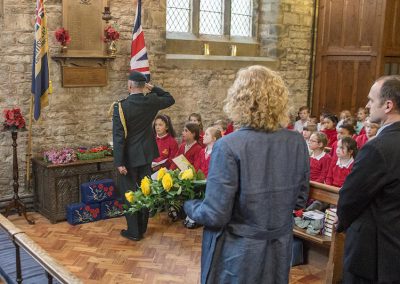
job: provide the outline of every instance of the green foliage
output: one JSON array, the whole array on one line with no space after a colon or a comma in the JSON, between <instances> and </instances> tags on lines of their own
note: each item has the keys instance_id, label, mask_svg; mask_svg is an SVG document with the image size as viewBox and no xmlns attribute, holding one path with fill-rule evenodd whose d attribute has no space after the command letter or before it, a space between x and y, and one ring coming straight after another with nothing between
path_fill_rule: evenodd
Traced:
<instances>
[{"instance_id":1,"label":"green foliage","mask_svg":"<svg viewBox=\"0 0 400 284\"><path fill-rule=\"evenodd\" d=\"M196 173L193 167L185 171L174 170L176 171L163 169L163 174L157 178L159 180L151 180L150 187L150 194L144 195L140 187L136 192L133 192L133 199L129 206L124 207L126 213L134 213L141 210L142 208L147 207L150 212L157 213L167 208L172 207L176 209L181 208L186 200L204 198L204 191L203 193L204 186L200 187L196 185L196 181L203 181L205 185L205 175L200 171ZM161 178L168 174L172 180L172 187L165 189ZM189 176L193 177L190 179L182 179L182 177L187 177ZM188 171L193 171L192 175Z\"/></svg>"}]
</instances>

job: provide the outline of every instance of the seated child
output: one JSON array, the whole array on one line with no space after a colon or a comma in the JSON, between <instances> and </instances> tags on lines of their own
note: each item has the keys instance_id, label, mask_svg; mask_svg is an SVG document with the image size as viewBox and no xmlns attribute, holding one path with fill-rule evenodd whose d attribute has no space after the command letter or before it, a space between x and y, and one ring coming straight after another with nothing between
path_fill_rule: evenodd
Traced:
<instances>
[{"instance_id":1,"label":"seated child","mask_svg":"<svg viewBox=\"0 0 400 284\"><path fill-rule=\"evenodd\" d=\"M203 142L204 142L205 148L202 149L195 164L195 168L202 171L205 175L207 178L208 173L208 169L211 157L211 154L213 146L216 141L217 140L222 137L220 130L214 127L210 127L206 129ZM185 227L189 228L190 229L196 228L197 226L194 220L193 220L188 217L187 216L184 222Z\"/></svg>"},{"instance_id":2,"label":"seated child","mask_svg":"<svg viewBox=\"0 0 400 284\"><path fill-rule=\"evenodd\" d=\"M350 137L342 137L338 142L336 151L337 159L332 159L325 182L325 184L332 185L338 187L342 187L343 184L348 174L350 173L354 163L354 158L357 153L357 145L355 141Z\"/></svg>"},{"instance_id":3,"label":"seated child","mask_svg":"<svg viewBox=\"0 0 400 284\"><path fill-rule=\"evenodd\" d=\"M355 129L353 125L349 124L345 121L339 128L337 132L337 140L334 144L333 142L332 148L330 153L332 157L336 159L337 158L336 154L337 144L339 139L346 137L350 137L354 139L355 131Z\"/></svg>"},{"instance_id":4,"label":"seated child","mask_svg":"<svg viewBox=\"0 0 400 284\"><path fill-rule=\"evenodd\" d=\"M371 123L368 119L365 124L365 134L360 134L356 139L357 144L358 148L359 149L367 143L367 142L375 137L378 130L380 128L378 124L374 123Z\"/></svg>"},{"instance_id":5,"label":"seated child","mask_svg":"<svg viewBox=\"0 0 400 284\"><path fill-rule=\"evenodd\" d=\"M357 114L357 118L356 133L357 135L362 134L363 134L364 124L365 121L368 115L368 109L364 108L365 107L360 107L358 110Z\"/></svg>"},{"instance_id":6,"label":"seated child","mask_svg":"<svg viewBox=\"0 0 400 284\"><path fill-rule=\"evenodd\" d=\"M205 132L204 138L204 142L205 148L202 149L199 154L197 160L196 160L194 165L196 169L200 170L205 174L206 178L208 174L208 168L214 143L220 138L222 137L220 130L214 127L209 127Z\"/></svg>"},{"instance_id":7,"label":"seated child","mask_svg":"<svg viewBox=\"0 0 400 284\"><path fill-rule=\"evenodd\" d=\"M312 134L317 131L317 125L315 124L309 124L303 128L303 130L302 134L307 144L309 150L309 154L311 154L310 146L309 141Z\"/></svg>"},{"instance_id":8,"label":"seated child","mask_svg":"<svg viewBox=\"0 0 400 284\"><path fill-rule=\"evenodd\" d=\"M213 127L219 130L222 136L224 136L226 132L227 128L227 124L228 125L226 121L222 119L215 121L213 125Z\"/></svg>"},{"instance_id":9,"label":"seated child","mask_svg":"<svg viewBox=\"0 0 400 284\"><path fill-rule=\"evenodd\" d=\"M202 148L198 142L199 138L199 131L200 129L198 124L191 122L187 122L184 127L182 134L182 142L176 153L175 157L179 156L179 155L183 154L188 161L194 166L196 160ZM170 169L174 170L178 167L172 162Z\"/></svg>"},{"instance_id":10,"label":"seated child","mask_svg":"<svg viewBox=\"0 0 400 284\"><path fill-rule=\"evenodd\" d=\"M323 121L324 129L320 131L322 132L327 136L328 142L327 147L332 147L332 146L336 140L337 142L337 134L336 127L338 120L336 116L332 114L326 114Z\"/></svg>"},{"instance_id":11,"label":"seated child","mask_svg":"<svg viewBox=\"0 0 400 284\"><path fill-rule=\"evenodd\" d=\"M310 180L322 183L325 181L329 168L331 160L331 156L323 151L327 144L327 138L325 134L321 132L316 132L311 135L310 140L310 146L309 146L312 151L310 158Z\"/></svg>"},{"instance_id":12,"label":"seated child","mask_svg":"<svg viewBox=\"0 0 400 284\"><path fill-rule=\"evenodd\" d=\"M162 167L169 168L172 162L171 158L174 158L178 149L178 144L175 138L175 132L173 128L171 120L169 116L161 114L156 116L153 124L153 128L156 135L156 140L160 156L153 160L153 163L158 163L166 159L168 159L163 164L159 164L154 166L152 164L152 169L154 172L158 170Z\"/></svg>"},{"instance_id":13,"label":"seated child","mask_svg":"<svg viewBox=\"0 0 400 284\"><path fill-rule=\"evenodd\" d=\"M318 121L318 120L317 116L311 115L309 118L309 122L307 123L311 124L315 124L317 127Z\"/></svg>"},{"instance_id":14,"label":"seated child","mask_svg":"<svg viewBox=\"0 0 400 284\"><path fill-rule=\"evenodd\" d=\"M190 122L191 122L195 123L199 125L199 137L198 142L200 145L200 146L204 147L203 142L203 138L204 134L202 120L201 115L197 113L193 113L189 115L188 120Z\"/></svg>"},{"instance_id":15,"label":"seated child","mask_svg":"<svg viewBox=\"0 0 400 284\"><path fill-rule=\"evenodd\" d=\"M336 127L337 130L339 130L340 125L342 125L346 119L350 118L351 116L351 112L348 110L345 110L341 111L339 118L340 118L340 119Z\"/></svg>"},{"instance_id":16,"label":"seated child","mask_svg":"<svg viewBox=\"0 0 400 284\"><path fill-rule=\"evenodd\" d=\"M299 120L296 121L294 125L294 129L299 132L302 133L303 129L303 127L307 126L310 114L309 109L307 106L303 106L301 107L300 107L298 112Z\"/></svg>"}]
</instances>

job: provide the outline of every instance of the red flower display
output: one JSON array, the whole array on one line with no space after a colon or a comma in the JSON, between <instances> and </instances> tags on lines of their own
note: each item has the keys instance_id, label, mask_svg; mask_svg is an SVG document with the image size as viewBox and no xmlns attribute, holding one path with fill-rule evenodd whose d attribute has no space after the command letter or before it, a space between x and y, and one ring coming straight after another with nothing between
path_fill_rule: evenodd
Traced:
<instances>
[{"instance_id":1,"label":"red flower display","mask_svg":"<svg viewBox=\"0 0 400 284\"><path fill-rule=\"evenodd\" d=\"M58 28L55 32L55 36L57 41L63 46L65 46L69 44L71 40L71 38L68 31L63 28Z\"/></svg>"},{"instance_id":2,"label":"red flower display","mask_svg":"<svg viewBox=\"0 0 400 284\"><path fill-rule=\"evenodd\" d=\"M104 42L117 41L119 39L120 35L119 33L114 27L110 26L106 26L104 30Z\"/></svg>"},{"instance_id":3,"label":"red flower display","mask_svg":"<svg viewBox=\"0 0 400 284\"><path fill-rule=\"evenodd\" d=\"M25 128L26 124L24 119L20 110L20 108L15 108L13 109L7 109L3 111L4 116L5 120L3 124L5 130L16 130Z\"/></svg>"}]
</instances>

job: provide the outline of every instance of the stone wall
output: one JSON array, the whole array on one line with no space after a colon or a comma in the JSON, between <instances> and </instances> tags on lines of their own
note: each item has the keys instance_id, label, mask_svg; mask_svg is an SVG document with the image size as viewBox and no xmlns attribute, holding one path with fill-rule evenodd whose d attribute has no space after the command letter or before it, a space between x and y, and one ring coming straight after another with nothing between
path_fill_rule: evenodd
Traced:
<instances>
[{"instance_id":1,"label":"stone wall","mask_svg":"<svg viewBox=\"0 0 400 284\"><path fill-rule=\"evenodd\" d=\"M109 0L112 14L117 22L121 33L121 39L118 43L119 50L116 57L109 66L109 82L106 87L80 88L61 88L60 65L51 59L50 69L54 92L49 98L49 107L43 109L41 120L32 125L32 153L38 156L44 149L67 146L87 146L104 143L111 141L111 122L107 115L110 104L115 100L127 95L126 83L129 61L131 29L135 14L135 1ZM166 0L145 0L143 4L143 16L142 20L149 56L153 83L161 85L175 97L177 103L165 112L172 117L177 133L181 132L182 125L190 113L199 112L203 117L205 126L225 116L222 111L223 101L238 69L248 63L223 62L211 61L207 64L194 61L171 60L166 57L166 33L165 28ZM273 58L289 86L295 108L307 103L308 84L309 52L311 44L312 0L260 0L259 6L258 33L260 44L260 55ZM28 121L29 113L33 34L35 2L24 0L18 1L4 0L4 15L0 19L0 106L0 110L17 106L21 107L23 113ZM0 199L11 196L12 192L12 161L11 134L7 133L0 133ZM59 48L53 36L56 28L62 26L62 0L46 0L51 54L57 53ZM25 185L23 181L26 173L27 131L19 134L18 144L20 173L20 182L22 194L29 193L24 191Z\"/></svg>"}]
</instances>

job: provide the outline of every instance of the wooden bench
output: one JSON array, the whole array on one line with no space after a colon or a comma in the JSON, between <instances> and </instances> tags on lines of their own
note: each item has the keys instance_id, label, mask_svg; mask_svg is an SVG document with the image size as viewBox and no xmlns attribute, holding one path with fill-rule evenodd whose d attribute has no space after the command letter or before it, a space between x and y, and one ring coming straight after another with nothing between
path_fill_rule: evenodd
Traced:
<instances>
[{"instance_id":1,"label":"wooden bench","mask_svg":"<svg viewBox=\"0 0 400 284\"><path fill-rule=\"evenodd\" d=\"M312 245L320 246L325 248L329 248L328 262L326 268L326 276L325 283L340 283L342 279L343 259L344 243L345 235L342 233L333 233L332 237L328 237L323 235L318 235L314 236L306 233L306 230L295 226L293 232L295 236L304 240ZM339 188L311 181L310 186L309 198L335 205L337 205L339 196Z\"/></svg>"}]
</instances>

